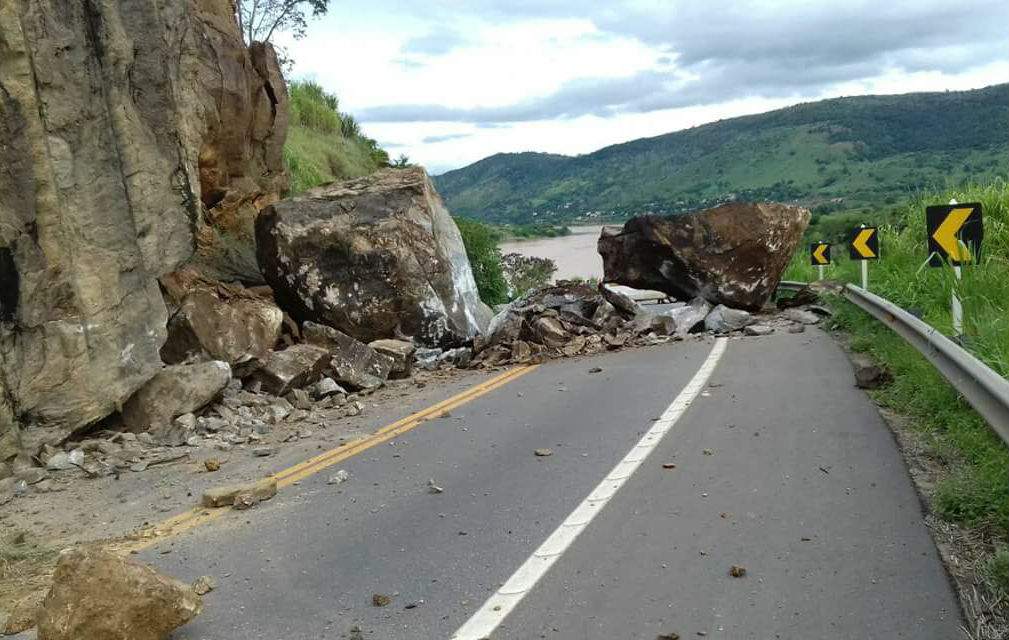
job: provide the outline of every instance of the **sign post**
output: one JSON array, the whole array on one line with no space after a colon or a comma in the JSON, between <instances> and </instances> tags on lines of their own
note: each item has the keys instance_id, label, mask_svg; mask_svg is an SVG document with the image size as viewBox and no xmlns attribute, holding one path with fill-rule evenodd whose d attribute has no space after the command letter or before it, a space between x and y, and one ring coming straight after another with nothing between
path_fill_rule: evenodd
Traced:
<instances>
[{"instance_id":1,"label":"sign post","mask_svg":"<svg viewBox=\"0 0 1009 640\"><path fill-rule=\"evenodd\" d=\"M951 318L954 331L958 337L963 335L963 317L962 304L957 294L957 290L962 279L961 265L979 260L983 235L982 207L980 203L958 204L954 198L948 205L930 206L926 208L926 217L930 266L940 267L947 263L952 266L956 280L951 292Z\"/></svg>"},{"instance_id":2,"label":"sign post","mask_svg":"<svg viewBox=\"0 0 1009 640\"><path fill-rule=\"evenodd\" d=\"M849 249L850 259L861 262L861 280L863 289L868 289L868 261L873 260L878 260L880 251L879 246L878 228L862 224L850 234Z\"/></svg>"},{"instance_id":3,"label":"sign post","mask_svg":"<svg viewBox=\"0 0 1009 640\"><path fill-rule=\"evenodd\" d=\"M822 241L810 245L810 256L811 264L817 267L819 280L823 280L824 276L824 267L831 262L831 245Z\"/></svg>"}]
</instances>

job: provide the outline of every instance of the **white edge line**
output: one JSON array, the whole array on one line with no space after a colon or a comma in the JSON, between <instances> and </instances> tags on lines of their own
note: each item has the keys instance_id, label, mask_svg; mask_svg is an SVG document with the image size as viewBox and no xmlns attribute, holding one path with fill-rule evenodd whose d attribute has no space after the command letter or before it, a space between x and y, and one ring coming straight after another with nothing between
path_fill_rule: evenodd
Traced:
<instances>
[{"instance_id":1,"label":"white edge line","mask_svg":"<svg viewBox=\"0 0 1009 640\"><path fill-rule=\"evenodd\" d=\"M545 574L651 453L698 396L712 374L728 344L727 338L718 338L699 370L641 439L564 521L514 573L452 636L452 640L486 640Z\"/></svg>"}]
</instances>

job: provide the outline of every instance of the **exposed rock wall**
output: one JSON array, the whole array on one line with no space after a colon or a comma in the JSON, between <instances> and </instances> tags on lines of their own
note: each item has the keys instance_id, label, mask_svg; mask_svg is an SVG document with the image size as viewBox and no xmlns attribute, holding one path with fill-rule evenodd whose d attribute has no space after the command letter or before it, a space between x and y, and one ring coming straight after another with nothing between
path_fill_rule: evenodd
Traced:
<instances>
[{"instance_id":1,"label":"exposed rock wall","mask_svg":"<svg viewBox=\"0 0 1009 640\"><path fill-rule=\"evenodd\" d=\"M165 339L167 314L156 279L192 259L210 274L258 281L251 241L255 211L276 199L284 184L281 157L287 123L286 90L270 46L244 46L228 0L5 0L0 3L0 414L0 477L18 438L30 447L106 416L163 366L158 353ZM14 424L37 426L18 432Z\"/></svg>"}]
</instances>

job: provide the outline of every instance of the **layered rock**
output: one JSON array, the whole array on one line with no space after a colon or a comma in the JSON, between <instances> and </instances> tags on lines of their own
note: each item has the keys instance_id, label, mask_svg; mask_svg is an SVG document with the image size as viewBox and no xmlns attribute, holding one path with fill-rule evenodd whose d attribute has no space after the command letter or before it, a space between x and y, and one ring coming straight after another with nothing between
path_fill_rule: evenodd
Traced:
<instances>
[{"instance_id":1,"label":"layered rock","mask_svg":"<svg viewBox=\"0 0 1009 640\"><path fill-rule=\"evenodd\" d=\"M190 586L160 573L150 567L103 550L82 548L65 551L60 556L53 578L53 585L43 602L37 622L39 640L165 640L170 632L196 617L202 611L202 601Z\"/></svg>"},{"instance_id":2,"label":"layered rock","mask_svg":"<svg viewBox=\"0 0 1009 640\"><path fill-rule=\"evenodd\" d=\"M700 296L713 304L758 311L773 293L809 222L809 211L798 207L773 203L730 203L715 208L690 214L665 217L650 215L632 218L619 230L605 229L598 242L598 250L603 259L605 280L641 289L656 289L684 300Z\"/></svg>"},{"instance_id":3,"label":"layered rock","mask_svg":"<svg viewBox=\"0 0 1009 640\"><path fill-rule=\"evenodd\" d=\"M283 185L282 148L287 121L285 89L270 46L245 47L229 0L164 0L156 3L66 2L59 0L5 0L0 8L0 212L0 454L8 456L16 439L31 450L109 414L162 367L159 352L166 336L167 313L155 280L193 257L209 272L228 278L259 279L251 248L252 218L258 208L276 199ZM36 426L19 433L15 423Z\"/></svg>"},{"instance_id":4,"label":"layered rock","mask_svg":"<svg viewBox=\"0 0 1009 640\"><path fill-rule=\"evenodd\" d=\"M319 187L295 199L284 200L267 208L258 219L256 232L259 263L280 304L300 321L312 321L333 327L364 342L406 334L429 346L451 346L469 340L485 327L492 313L480 300L460 233L423 169L417 168L383 170L365 178Z\"/></svg>"}]
</instances>

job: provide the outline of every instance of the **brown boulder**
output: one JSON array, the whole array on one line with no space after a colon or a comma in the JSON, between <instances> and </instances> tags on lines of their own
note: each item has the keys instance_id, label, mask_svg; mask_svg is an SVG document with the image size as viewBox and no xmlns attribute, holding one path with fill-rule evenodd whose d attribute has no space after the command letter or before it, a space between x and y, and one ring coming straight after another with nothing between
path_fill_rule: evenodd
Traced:
<instances>
[{"instance_id":1,"label":"brown boulder","mask_svg":"<svg viewBox=\"0 0 1009 640\"><path fill-rule=\"evenodd\" d=\"M631 218L618 233L607 229L599 238L598 250L603 259L605 280L641 289L659 290L683 300L700 296L715 304L754 311L759 310L773 293L809 222L809 211L798 207L774 203L729 203L715 208L689 214L664 217L649 215Z\"/></svg>"},{"instance_id":2,"label":"brown boulder","mask_svg":"<svg viewBox=\"0 0 1009 640\"><path fill-rule=\"evenodd\" d=\"M423 168L385 169L364 178L324 186L268 207L256 221L257 252L259 263L281 306L299 321L312 321L331 326L363 342L410 334L424 345L446 347L464 343L486 328L491 312L480 300L459 231Z\"/></svg>"},{"instance_id":3,"label":"brown boulder","mask_svg":"<svg viewBox=\"0 0 1009 640\"><path fill-rule=\"evenodd\" d=\"M232 365L266 357L279 340L284 314L274 303L238 285L230 285L214 281L187 270L170 274L160 279L172 314L168 323L168 337L160 352L165 364L175 364L196 358L226 361Z\"/></svg>"},{"instance_id":4,"label":"brown boulder","mask_svg":"<svg viewBox=\"0 0 1009 640\"><path fill-rule=\"evenodd\" d=\"M202 600L188 585L159 573L155 569L104 550L90 549L72 549L61 553L53 578L53 585L43 602L38 619L38 640L164 640L174 630L196 617L202 611Z\"/></svg>"}]
</instances>

